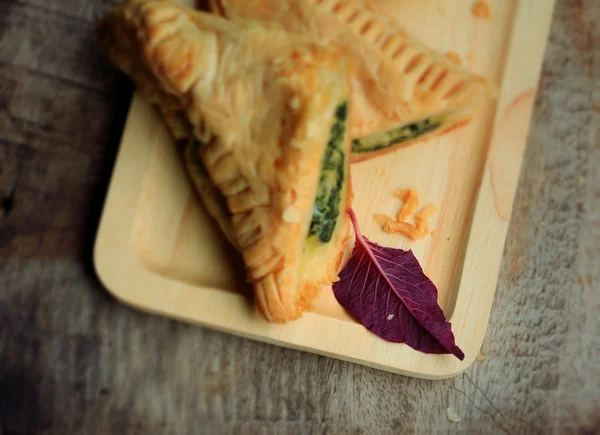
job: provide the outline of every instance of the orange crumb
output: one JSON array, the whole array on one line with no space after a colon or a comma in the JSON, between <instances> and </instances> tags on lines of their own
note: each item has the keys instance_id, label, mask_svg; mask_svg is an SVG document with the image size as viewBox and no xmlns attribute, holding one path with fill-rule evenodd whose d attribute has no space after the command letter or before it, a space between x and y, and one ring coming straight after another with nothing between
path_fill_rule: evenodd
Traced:
<instances>
[{"instance_id":1,"label":"orange crumb","mask_svg":"<svg viewBox=\"0 0 600 435\"><path fill-rule=\"evenodd\" d=\"M397 214L395 219L383 214L375 214L374 218L378 223L382 225L384 231L394 234L396 233L401 234L414 240L419 240L430 234L428 226L428 219L435 214L439 210L433 205L429 205L415 214L415 210L419 207L419 197L418 192L414 189L397 189L394 193L395 196L400 198L404 203L402 207ZM414 216L415 224L407 223L406 219L411 216Z\"/></svg>"},{"instance_id":2,"label":"orange crumb","mask_svg":"<svg viewBox=\"0 0 600 435\"><path fill-rule=\"evenodd\" d=\"M457 53L453 51L450 51L445 54L445 56L446 58L455 64L460 65L461 65L462 62L460 57Z\"/></svg>"},{"instance_id":3,"label":"orange crumb","mask_svg":"<svg viewBox=\"0 0 600 435\"><path fill-rule=\"evenodd\" d=\"M393 220L390 216L383 214L374 214L374 216L373 216L376 222L382 225L384 225L389 221L393 221Z\"/></svg>"},{"instance_id":4,"label":"orange crumb","mask_svg":"<svg viewBox=\"0 0 600 435\"><path fill-rule=\"evenodd\" d=\"M418 199L418 192L414 189L397 189L394 193L394 195L402 200L402 201L407 202L410 197L417 197Z\"/></svg>"},{"instance_id":5,"label":"orange crumb","mask_svg":"<svg viewBox=\"0 0 600 435\"><path fill-rule=\"evenodd\" d=\"M472 15L478 18L489 20L492 16L490 8L488 3L484 0L478 0L473 4L472 9Z\"/></svg>"},{"instance_id":6,"label":"orange crumb","mask_svg":"<svg viewBox=\"0 0 600 435\"><path fill-rule=\"evenodd\" d=\"M405 222L401 222L390 220L384 224L383 228L386 232L394 234L398 233L415 240L422 238L421 234L416 227L412 224Z\"/></svg>"},{"instance_id":7,"label":"orange crumb","mask_svg":"<svg viewBox=\"0 0 600 435\"><path fill-rule=\"evenodd\" d=\"M418 213L417 213L416 217L420 217L424 219L427 219L431 217L438 212L438 208L434 205L428 205L428 206L424 208Z\"/></svg>"},{"instance_id":8,"label":"orange crumb","mask_svg":"<svg viewBox=\"0 0 600 435\"><path fill-rule=\"evenodd\" d=\"M419 205L419 201L418 196L409 196L404 204L400 210L397 214L396 219L398 221L405 221L409 216L413 215L415 211Z\"/></svg>"},{"instance_id":9,"label":"orange crumb","mask_svg":"<svg viewBox=\"0 0 600 435\"><path fill-rule=\"evenodd\" d=\"M428 223L428 219L432 216L438 211L437 207L433 205L429 205L423 209L415 215L415 220L416 226L419 232L423 237L429 234Z\"/></svg>"},{"instance_id":10,"label":"orange crumb","mask_svg":"<svg viewBox=\"0 0 600 435\"><path fill-rule=\"evenodd\" d=\"M377 168L376 170L376 174L381 177L385 175L385 170L382 168Z\"/></svg>"},{"instance_id":11,"label":"orange crumb","mask_svg":"<svg viewBox=\"0 0 600 435\"><path fill-rule=\"evenodd\" d=\"M415 221L417 230L420 237L418 238L424 238L429 232L428 223L425 219L418 217L415 216Z\"/></svg>"}]
</instances>

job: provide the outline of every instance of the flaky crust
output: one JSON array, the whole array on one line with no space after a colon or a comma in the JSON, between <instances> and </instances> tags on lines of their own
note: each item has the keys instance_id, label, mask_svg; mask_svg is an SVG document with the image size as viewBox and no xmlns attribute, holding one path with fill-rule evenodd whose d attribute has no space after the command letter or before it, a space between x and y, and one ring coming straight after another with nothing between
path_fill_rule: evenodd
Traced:
<instances>
[{"instance_id":1,"label":"flaky crust","mask_svg":"<svg viewBox=\"0 0 600 435\"><path fill-rule=\"evenodd\" d=\"M162 112L174 133L200 142L197 152L212 181L226 200L233 237L245 261L249 278L254 285L258 304L268 320L283 322L296 318L314 296L315 289L332 281L339 265L338 258L347 245L348 220L342 212L337 234L332 243L336 244L323 269L306 280L301 273L303 251L319 179L319 170L329 135L330 123L337 105L349 96L345 68L329 51L305 39L265 25L233 23L215 16L192 11L167 0L126 0L109 14L99 25L99 39L115 63L136 80L139 88Z\"/></svg>"},{"instance_id":2,"label":"flaky crust","mask_svg":"<svg viewBox=\"0 0 600 435\"><path fill-rule=\"evenodd\" d=\"M357 64L356 76L353 82L353 122L351 126L351 137L358 138L381 132L437 114L457 110L461 116L452 118L455 124L443 126L442 131L470 121L481 102L487 97L496 93L495 85L486 80L472 74L426 46L396 23L372 9L362 0L211 0L211 10L230 19L249 19L277 23L289 30L316 36L320 41L339 46L348 53ZM385 150L368 156L372 157L390 150ZM413 141L407 141L397 146L405 145ZM354 158L361 159L368 155L362 155Z\"/></svg>"}]
</instances>

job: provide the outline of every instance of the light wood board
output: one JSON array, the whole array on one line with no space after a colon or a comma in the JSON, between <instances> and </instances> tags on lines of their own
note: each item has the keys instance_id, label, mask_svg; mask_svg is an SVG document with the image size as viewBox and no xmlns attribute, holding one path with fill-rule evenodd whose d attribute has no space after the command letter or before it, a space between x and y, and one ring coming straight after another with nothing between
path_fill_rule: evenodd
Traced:
<instances>
[{"instance_id":1,"label":"light wood board","mask_svg":"<svg viewBox=\"0 0 600 435\"><path fill-rule=\"evenodd\" d=\"M553 1L501 0L488 2L494 14L491 20L476 19L471 13L471 1L408 0L401 2L381 0L373 2L438 50L457 52L467 67L502 84L499 100L488 105L471 125L446 135L352 167L355 198L353 205L365 236L383 245L413 250L439 291L439 303L452 323L457 342L467 356L462 362L452 356L424 355L406 346L384 342L353 321L336 302L330 288L324 288L313 310L289 325L268 324L256 311L240 262L200 204L167 131L152 108L138 96L134 97L96 242L95 265L102 282L119 300L144 310L271 343L322 354L412 376L435 379L451 377L466 369L475 359L482 344L489 317L531 115L553 7ZM394 214L399 206L392 194L397 187L417 187L424 202L437 204L441 210L431 223L436 235L416 243L384 233L373 219L373 213Z\"/></svg>"}]
</instances>

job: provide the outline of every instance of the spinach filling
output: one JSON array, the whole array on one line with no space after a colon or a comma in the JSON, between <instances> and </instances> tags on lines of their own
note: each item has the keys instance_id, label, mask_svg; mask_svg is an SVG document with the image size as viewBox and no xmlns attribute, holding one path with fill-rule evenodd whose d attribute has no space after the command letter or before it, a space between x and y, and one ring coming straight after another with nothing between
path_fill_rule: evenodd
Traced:
<instances>
[{"instance_id":1,"label":"spinach filling","mask_svg":"<svg viewBox=\"0 0 600 435\"><path fill-rule=\"evenodd\" d=\"M353 140L352 147L352 152L356 154L372 152L387 148L400 143L419 138L439 128L443 123L444 119L444 115L440 115L429 118L387 131L371 135Z\"/></svg>"},{"instance_id":2,"label":"spinach filling","mask_svg":"<svg viewBox=\"0 0 600 435\"><path fill-rule=\"evenodd\" d=\"M314 206L308 237L315 236L323 243L329 242L332 238L340 212L345 178L346 157L344 152L346 131L346 124L348 107L347 102L343 102L337 108L329 139L323 159L320 179Z\"/></svg>"}]
</instances>

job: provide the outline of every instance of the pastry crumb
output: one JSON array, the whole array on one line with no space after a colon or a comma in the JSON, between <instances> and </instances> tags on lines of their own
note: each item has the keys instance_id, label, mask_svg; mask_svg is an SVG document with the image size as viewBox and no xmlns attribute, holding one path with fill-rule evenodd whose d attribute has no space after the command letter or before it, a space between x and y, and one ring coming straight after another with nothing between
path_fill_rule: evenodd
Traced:
<instances>
[{"instance_id":1,"label":"pastry crumb","mask_svg":"<svg viewBox=\"0 0 600 435\"><path fill-rule=\"evenodd\" d=\"M472 54L468 53L465 57L468 63L469 61L469 63L473 62L474 58Z\"/></svg>"},{"instance_id":2,"label":"pastry crumb","mask_svg":"<svg viewBox=\"0 0 600 435\"><path fill-rule=\"evenodd\" d=\"M479 363L483 363L485 360L485 356L482 350L480 348L480 350L476 358L476 359Z\"/></svg>"},{"instance_id":3,"label":"pastry crumb","mask_svg":"<svg viewBox=\"0 0 600 435\"><path fill-rule=\"evenodd\" d=\"M376 222L382 225L383 225L389 221L390 221L394 220L389 216L384 214L374 214L374 216L373 216Z\"/></svg>"},{"instance_id":4,"label":"pastry crumb","mask_svg":"<svg viewBox=\"0 0 600 435\"><path fill-rule=\"evenodd\" d=\"M423 237L429 233L428 222L429 218L433 216L438 211L437 207L433 205L429 205L423 209L418 213L414 216L417 229L419 233L423 235Z\"/></svg>"},{"instance_id":5,"label":"pastry crumb","mask_svg":"<svg viewBox=\"0 0 600 435\"><path fill-rule=\"evenodd\" d=\"M396 221L390 220L385 223L383 227L384 231L388 233L395 234L401 234L413 240L418 240L422 237L419 231L416 226L407 222Z\"/></svg>"},{"instance_id":6,"label":"pastry crumb","mask_svg":"<svg viewBox=\"0 0 600 435\"><path fill-rule=\"evenodd\" d=\"M438 212L438 208L434 205L428 205L428 206L422 209L416 216L424 219L428 219L434 215Z\"/></svg>"},{"instance_id":7,"label":"pastry crumb","mask_svg":"<svg viewBox=\"0 0 600 435\"><path fill-rule=\"evenodd\" d=\"M418 192L414 189L397 189L394 191L394 195L402 200L402 201L407 202L410 196L414 196L418 197Z\"/></svg>"},{"instance_id":8,"label":"pastry crumb","mask_svg":"<svg viewBox=\"0 0 600 435\"><path fill-rule=\"evenodd\" d=\"M491 10L488 3L484 0L477 0L472 7L472 13L474 17L482 19L488 20L492 18Z\"/></svg>"},{"instance_id":9,"label":"pastry crumb","mask_svg":"<svg viewBox=\"0 0 600 435\"><path fill-rule=\"evenodd\" d=\"M462 63L460 56L455 52L454 51L450 51L445 54L445 57L453 63L457 65L461 65Z\"/></svg>"},{"instance_id":10,"label":"pastry crumb","mask_svg":"<svg viewBox=\"0 0 600 435\"><path fill-rule=\"evenodd\" d=\"M387 317L387 320L391 320L395 317L394 316L393 314L389 314Z\"/></svg>"},{"instance_id":11,"label":"pastry crumb","mask_svg":"<svg viewBox=\"0 0 600 435\"><path fill-rule=\"evenodd\" d=\"M395 219L385 214L377 213L372 216L386 233L395 234L400 234L413 240L419 240L424 238L429 234L434 235L435 231L430 231L428 225L429 218L438 212L438 208L434 205L429 205L417 213L415 212L419 206L419 193L414 189L395 189L394 195L402 200L402 206L396 215ZM405 222L411 216L413 216L415 223Z\"/></svg>"},{"instance_id":12,"label":"pastry crumb","mask_svg":"<svg viewBox=\"0 0 600 435\"><path fill-rule=\"evenodd\" d=\"M429 234L435 234L429 231L428 224L429 219L439 210L435 205L429 205L415 214L416 209L419 207L419 193L414 189L398 189L394 191L394 195L402 200L404 203L394 219L387 215L381 214L375 214L374 218L382 227L385 232L393 234L401 234L415 241L425 238ZM411 216L414 216L414 224L405 221Z\"/></svg>"},{"instance_id":13,"label":"pastry crumb","mask_svg":"<svg viewBox=\"0 0 600 435\"><path fill-rule=\"evenodd\" d=\"M409 195L403 198L404 203L403 205L397 214L396 219L398 221L404 221L410 216L412 216L419 205L419 201L418 194L414 191L410 191Z\"/></svg>"},{"instance_id":14,"label":"pastry crumb","mask_svg":"<svg viewBox=\"0 0 600 435\"><path fill-rule=\"evenodd\" d=\"M377 176L382 177L385 175L385 169L381 168L377 168L376 171Z\"/></svg>"},{"instance_id":15,"label":"pastry crumb","mask_svg":"<svg viewBox=\"0 0 600 435\"><path fill-rule=\"evenodd\" d=\"M446 16L446 9L443 7L441 6L437 8L437 11L440 16Z\"/></svg>"},{"instance_id":16,"label":"pastry crumb","mask_svg":"<svg viewBox=\"0 0 600 435\"><path fill-rule=\"evenodd\" d=\"M461 419L456 410L454 407L448 407L447 410L447 417L449 421L454 422L459 422L462 420Z\"/></svg>"}]
</instances>

